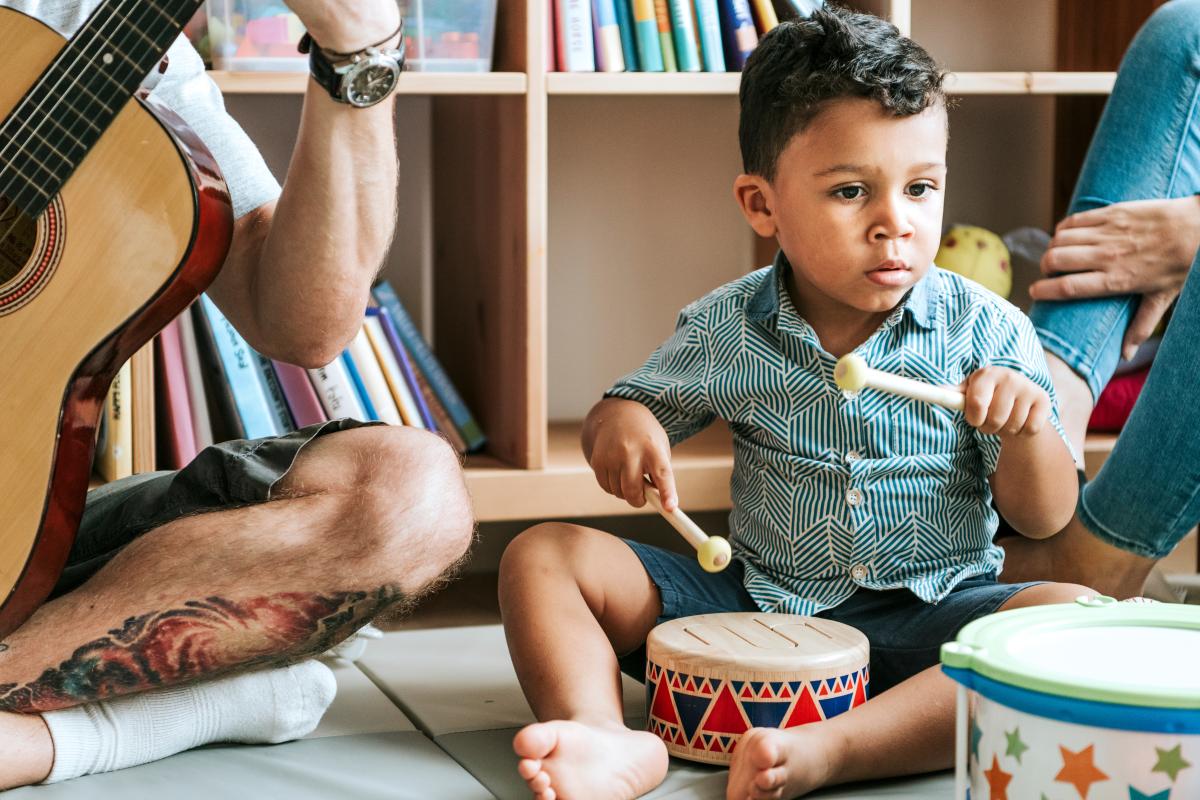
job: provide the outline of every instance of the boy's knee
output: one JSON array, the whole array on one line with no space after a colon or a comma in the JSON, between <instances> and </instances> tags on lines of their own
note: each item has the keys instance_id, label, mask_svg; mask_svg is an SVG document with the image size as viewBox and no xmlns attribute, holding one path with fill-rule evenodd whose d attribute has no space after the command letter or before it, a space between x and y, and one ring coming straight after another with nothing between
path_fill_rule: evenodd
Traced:
<instances>
[{"instance_id":1,"label":"boy's knee","mask_svg":"<svg viewBox=\"0 0 1200 800\"><path fill-rule=\"evenodd\" d=\"M501 580L505 576L524 572L529 569L560 564L569 557L570 550L576 544L582 529L570 524L557 522L545 522L530 527L513 539L505 549L501 559L500 568Z\"/></svg>"}]
</instances>

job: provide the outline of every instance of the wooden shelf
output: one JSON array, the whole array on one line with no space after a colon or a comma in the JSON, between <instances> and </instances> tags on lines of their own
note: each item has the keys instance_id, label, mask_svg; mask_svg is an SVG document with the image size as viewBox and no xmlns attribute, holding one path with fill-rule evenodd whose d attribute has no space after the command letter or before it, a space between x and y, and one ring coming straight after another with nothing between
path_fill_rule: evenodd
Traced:
<instances>
[{"instance_id":1,"label":"wooden shelf","mask_svg":"<svg viewBox=\"0 0 1200 800\"><path fill-rule=\"evenodd\" d=\"M547 77L547 92L552 95L737 95L740 82L740 73L549 73ZM1083 94L1105 94L1110 93L1116 73L1102 72L964 72L949 74L946 87L952 95L1034 94L1039 95Z\"/></svg>"},{"instance_id":2,"label":"wooden shelf","mask_svg":"<svg viewBox=\"0 0 1200 800\"><path fill-rule=\"evenodd\" d=\"M599 487L581 452L579 441L580 423L553 423L549 431L549 450L545 468L533 470L510 469L491 457L468 457L466 475L478 519L482 522L550 518L628 515L653 512L648 508L637 510L605 493ZM733 462L730 433L725 424L716 424L676 448L672 456L677 483L685 511L719 511L730 508L729 478ZM1095 434L1088 437L1084 448L1090 471L1098 468L1117 441L1116 434Z\"/></svg>"},{"instance_id":3,"label":"wooden shelf","mask_svg":"<svg viewBox=\"0 0 1200 800\"><path fill-rule=\"evenodd\" d=\"M407 95L524 95L529 81L524 73L510 72L476 73L428 73L406 72L398 84L397 93ZM280 72L220 71L214 70L209 73L225 94L300 94L306 91L308 72Z\"/></svg>"}]
</instances>

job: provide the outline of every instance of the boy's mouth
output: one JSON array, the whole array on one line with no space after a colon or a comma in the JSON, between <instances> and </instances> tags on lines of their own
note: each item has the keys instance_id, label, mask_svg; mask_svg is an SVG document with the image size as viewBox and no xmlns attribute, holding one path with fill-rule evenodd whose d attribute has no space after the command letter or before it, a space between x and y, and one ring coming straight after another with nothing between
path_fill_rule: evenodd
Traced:
<instances>
[{"instance_id":1,"label":"boy's mouth","mask_svg":"<svg viewBox=\"0 0 1200 800\"><path fill-rule=\"evenodd\" d=\"M876 284L882 286L892 287L906 285L910 278L911 268L901 259L888 259L866 274L867 279Z\"/></svg>"}]
</instances>

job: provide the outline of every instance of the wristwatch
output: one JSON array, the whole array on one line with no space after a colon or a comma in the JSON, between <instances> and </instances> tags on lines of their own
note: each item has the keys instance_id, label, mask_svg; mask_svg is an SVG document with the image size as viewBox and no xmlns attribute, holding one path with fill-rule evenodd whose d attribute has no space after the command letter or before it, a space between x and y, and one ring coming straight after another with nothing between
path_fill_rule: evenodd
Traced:
<instances>
[{"instance_id":1,"label":"wristwatch","mask_svg":"<svg viewBox=\"0 0 1200 800\"><path fill-rule=\"evenodd\" d=\"M399 29L380 42L353 53L340 53L323 50L308 33L303 36L298 46L299 52L308 54L311 74L318 84L325 88L334 100L359 108L371 107L384 100L394 91L405 62L404 24L402 19ZM398 33L400 37L398 48L393 49L379 49L382 45L394 39Z\"/></svg>"}]
</instances>

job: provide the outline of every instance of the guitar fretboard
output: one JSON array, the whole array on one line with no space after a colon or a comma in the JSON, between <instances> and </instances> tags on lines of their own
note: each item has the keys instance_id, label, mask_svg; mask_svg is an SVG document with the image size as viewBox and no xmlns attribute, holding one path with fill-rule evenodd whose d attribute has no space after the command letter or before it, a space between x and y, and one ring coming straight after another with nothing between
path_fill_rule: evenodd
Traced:
<instances>
[{"instance_id":1,"label":"guitar fretboard","mask_svg":"<svg viewBox=\"0 0 1200 800\"><path fill-rule=\"evenodd\" d=\"M52 200L120 110L130 100L150 70L154 68L203 0L104 0L0 126L0 194L32 217L38 216Z\"/></svg>"}]
</instances>

